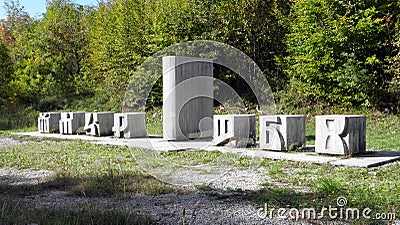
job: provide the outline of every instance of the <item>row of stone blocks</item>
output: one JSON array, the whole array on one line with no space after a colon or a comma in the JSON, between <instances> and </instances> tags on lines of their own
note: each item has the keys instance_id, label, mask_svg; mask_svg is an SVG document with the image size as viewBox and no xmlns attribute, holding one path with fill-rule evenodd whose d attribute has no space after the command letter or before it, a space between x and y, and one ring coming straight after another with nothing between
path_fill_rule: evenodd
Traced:
<instances>
[{"instance_id":1,"label":"row of stone blocks","mask_svg":"<svg viewBox=\"0 0 400 225\"><path fill-rule=\"evenodd\" d=\"M73 134L82 133L93 136L108 136L113 135L117 137L131 138L138 137L143 137L147 135L146 128L146 120L145 113L137 112L139 113L123 113L101 112L88 113L82 112L48 112L39 114L38 123L39 132L46 133L50 133Z\"/></svg>"},{"instance_id":2,"label":"row of stone blocks","mask_svg":"<svg viewBox=\"0 0 400 225\"><path fill-rule=\"evenodd\" d=\"M355 155L366 151L366 117L355 115L326 115L322 116L316 116L315 143L315 152L324 154L345 155ZM275 115L271 116L259 116L259 127L260 139L259 148L268 150L283 151L291 150L305 146L306 138L306 118L302 115ZM233 142L236 147L242 147L247 145L249 139L255 142L256 136L256 115L218 115L214 116L214 131L213 142L215 145L224 144L228 141Z\"/></svg>"},{"instance_id":3,"label":"row of stone blocks","mask_svg":"<svg viewBox=\"0 0 400 225\"><path fill-rule=\"evenodd\" d=\"M145 113L125 113L97 112L93 113L73 112L57 113L52 112L48 113L40 113L38 121L39 132L50 133L72 134L79 133L79 129L87 135L98 136L106 136L114 134L117 137L133 138L136 137L143 137L147 135L146 130ZM344 115L328 115L326 116L316 116L315 151L319 153L342 155L354 155L366 151L366 120L365 116ZM306 141L306 120L304 115L274 115L272 116L259 116L259 123L260 141L259 148L264 149L282 151L290 150L304 146ZM213 115L213 145L225 144L229 142L236 147L245 147L250 143L256 144L256 116L244 114L232 114L228 115Z\"/></svg>"}]
</instances>

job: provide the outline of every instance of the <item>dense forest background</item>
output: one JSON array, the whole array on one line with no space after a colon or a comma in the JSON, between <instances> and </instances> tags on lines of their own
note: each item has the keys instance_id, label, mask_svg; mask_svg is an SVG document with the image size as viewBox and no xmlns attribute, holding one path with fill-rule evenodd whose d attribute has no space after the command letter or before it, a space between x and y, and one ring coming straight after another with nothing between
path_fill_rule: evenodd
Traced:
<instances>
[{"instance_id":1,"label":"dense forest background","mask_svg":"<svg viewBox=\"0 0 400 225\"><path fill-rule=\"evenodd\" d=\"M202 39L219 41L236 47L252 58L264 72L274 92L280 111L287 113L298 112L323 112L327 110L344 109L378 110L399 114L400 85L400 1L396 0L110 0L101 2L95 7L85 7L66 0L48 0L46 13L39 19L30 17L19 4L18 0L8 0L4 3L8 17L0 22L0 86L2 90L0 94L0 128L4 129L24 126L27 117L37 117L37 111L70 110L120 110L127 84L134 71L147 57L168 46L182 42ZM242 95L248 105L255 105L251 93L235 75L226 70L217 70L216 76L228 83ZM160 106L162 93L156 88L148 105L154 107Z\"/></svg>"}]
</instances>

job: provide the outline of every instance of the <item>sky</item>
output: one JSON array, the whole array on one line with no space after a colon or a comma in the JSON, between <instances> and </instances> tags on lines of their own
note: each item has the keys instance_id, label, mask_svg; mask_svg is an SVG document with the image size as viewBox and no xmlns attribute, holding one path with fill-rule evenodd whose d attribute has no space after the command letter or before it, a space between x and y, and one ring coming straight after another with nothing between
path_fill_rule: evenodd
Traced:
<instances>
[{"instance_id":1,"label":"sky","mask_svg":"<svg viewBox=\"0 0 400 225\"><path fill-rule=\"evenodd\" d=\"M46 8L46 0L20 0L20 7L24 6L25 10L31 17L36 18L41 18L41 15L45 12ZM97 5L97 0L73 0L75 3L83 5ZM0 0L0 19L5 19L6 15L5 14L4 4L4 0Z\"/></svg>"}]
</instances>

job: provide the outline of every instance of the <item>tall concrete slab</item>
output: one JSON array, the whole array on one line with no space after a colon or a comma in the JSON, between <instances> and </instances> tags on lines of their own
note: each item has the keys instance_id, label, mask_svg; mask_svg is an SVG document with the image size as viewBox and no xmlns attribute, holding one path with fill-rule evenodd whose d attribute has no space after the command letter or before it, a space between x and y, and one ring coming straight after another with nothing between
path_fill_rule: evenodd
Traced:
<instances>
[{"instance_id":1,"label":"tall concrete slab","mask_svg":"<svg viewBox=\"0 0 400 225\"><path fill-rule=\"evenodd\" d=\"M213 121L214 125L213 145L223 145L230 142L233 147L245 147L252 143L255 144L256 138L256 118L254 114L229 114L227 115L214 115Z\"/></svg>"},{"instance_id":2,"label":"tall concrete slab","mask_svg":"<svg viewBox=\"0 0 400 225\"><path fill-rule=\"evenodd\" d=\"M165 140L183 140L204 137L212 137L213 123L212 124L213 108L213 62L211 59L176 56L167 56L163 58L163 135Z\"/></svg>"},{"instance_id":3,"label":"tall concrete slab","mask_svg":"<svg viewBox=\"0 0 400 225\"><path fill-rule=\"evenodd\" d=\"M114 133L114 137L115 136L119 138L125 137L123 138L132 138L143 137L147 136L146 127L146 114L143 112L133 112L129 113L118 113L114 114L114 125L112 129Z\"/></svg>"},{"instance_id":4,"label":"tall concrete slab","mask_svg":"<svg viewBox=\"0 0 400 225\"><path fill-rule=\"evenodd\" d=\"M76 134L77 130L85 125L85 113L83 112L61 112L61 118L59 122L59 130L61 134Z\"/></svg>"},{"instance_id":5,"label":"tall concrete slab","mask_svg":"<svg viewBox=\"0 0 400 225\"><path fill-rule=\"evenodd\" d=\"M38 123L38 128L39 132L44 133L58 133L59 131L59 121L61 117L61 114L57 112L41 112L40 114L39 112Z\"/></svg>"},{"instance_id":6,"label":"tall concrete slab","mask_svg":"<svg viewBox=\"0 0 400 225\"><path fill-rule=\"evenodd\" d=\"M112 112L96 112L92 113L85 113L85 124L84 129L86 133L86 135L95 136L109 136L113 134L112 127L113 127L114 119L114 113Z\"/></svg>"},{"instance_id":7,"label":"tall concrete slab","mask_svg":"<svg viewBox=\"0 0 400 225\"><path fill-rule=\"evenodd\" d=\"M315 149L317 153L329 154L338 155L354 155L362 153L366 151L366 117L361 115L326 115L322 116L316 116L316 138Z\"/></svg>"},{"instance_id":8,"label":"tall concrete slab","mask_svg":"<svg viewBox=\"0 0 400 225\"><path fill-rule=\"evenodd\" d=\"M304 115L273 115L269 116L260 116L259 121L260 121L260 125L259 129L260 133L260 148L269 150L282 151L292 150L301 147L305 145L306 139L305 132L306 134L306 120Z\"/></svg>"}]
</instances>

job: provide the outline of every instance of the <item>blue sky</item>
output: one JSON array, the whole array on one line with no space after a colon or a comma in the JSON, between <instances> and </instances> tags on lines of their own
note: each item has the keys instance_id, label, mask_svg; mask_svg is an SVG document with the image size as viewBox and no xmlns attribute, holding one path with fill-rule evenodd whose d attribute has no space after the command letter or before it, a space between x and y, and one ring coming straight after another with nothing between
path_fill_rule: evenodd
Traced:
<instances>
[{"instance_id":1,"label":"blue sky","mask_svg":"<svg viewBox=\"0 0 400 225\"><path fill-rule=\"evenodd\" d=\"M25 11L29 13L30 16L36 18L40 18L43 13L45 12L46 8L46 0L20 0L20 6L24 6L25 7ZM97 0L73 0L73 2L83 5L97 5ZM5 13L4 4L4 0L0 0L1 7L0 8L0 19L4 19L6 17Z\"/></svg>"}]
</instances>

